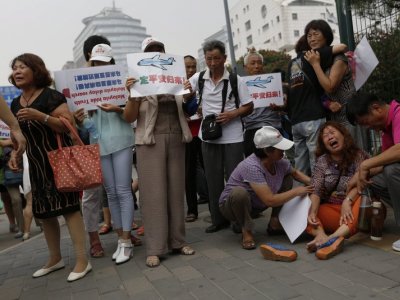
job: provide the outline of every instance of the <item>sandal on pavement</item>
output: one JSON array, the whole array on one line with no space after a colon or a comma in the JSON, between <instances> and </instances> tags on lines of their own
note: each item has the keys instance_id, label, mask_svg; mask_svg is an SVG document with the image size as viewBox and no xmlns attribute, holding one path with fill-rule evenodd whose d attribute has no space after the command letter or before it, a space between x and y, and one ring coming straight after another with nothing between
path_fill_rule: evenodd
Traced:
<instances>
[{"instance_id":1,"label":"sandal on pavement","mask_svg":"<svg viewBox=\"0 0 400 300\"><path fill-rule=\"evenodd\" d=\"M146 261L146 265L149 267L156 267L160 265L160 260L158 256L147 256Z\"/></svg>"},{"instance_id":2,"label":"sandal on pavement","mask_svg":"<svg viewBox=\"0 0 400 300\"><path fill-rule=\"evenodd\" d=\"M342 237L336 237L331 239L327 242L319 246L318 245L318 249L315 254L317 258L322 260L326 260L334 256L339 253L343 250L344 238Z\"/></svg>"},{"instance_id":3,"label":"sandal on pavement","mask_svg":"<svg viewBox=\"0 0 400 300\"><path fill-rule=\"evenodd\" d=\"M192 222L196 221L197 217L195 214L188 214L185 219L185 222Z\"/></svg>"},{"instance_id":4,"label":"sandal on pavement","mask_svg":"<svg viewBox=\"0 0 400 300\"><path fill-rule=\"evenodd\" d=\"M99 232L100 236L101 235L107 234L112 231L112 227L106 224L103 224L100 229Z\"/></svg>"},{"instance_id":5,"label":"sandal on pavement","mask_svg":"<svg viewBox=\"0 0 400 300\"><path fill-rule=\"evenodd\" d=\"M252 250L256 248L256 245L254 240L252 239L250 240L242 240L242 248L246 250Z\"/></svg>"},{"instance_id":6,"label":"sandal on pavement","mask_svg":"<svg viewBox=\"0 0 400 300\"><path fill-rule=\"evenodd\" d=\"M260 246L260 251L264 258L268 260L281 261L289 262L293 261L297 259L297 252L293 250L288 249L280 245L269 243L267 243Z\"/></svg>"},{"instance_id":7,"label":"sandal on pavement","mask_svg":"<svg viewBox=\"0 0 400 300\"><path fill-rule=\"evenodd\" d=\"M177 253L183 255L193 255L195 254L195 250L189 246L183 246L185 247L174 249L173 249L172 253Z\"/></svg>"},{"instance_id":8,"label":"sandal on pavement","mask_svg":"<svg viewBox=\"0 0 400 300\"><path fill-rule=\"evenodd\" d=\"M100 242L98 242L90 245L90 256L94 258L99 258L104 256L104 250Z\"/></svg>"}]
</instances>

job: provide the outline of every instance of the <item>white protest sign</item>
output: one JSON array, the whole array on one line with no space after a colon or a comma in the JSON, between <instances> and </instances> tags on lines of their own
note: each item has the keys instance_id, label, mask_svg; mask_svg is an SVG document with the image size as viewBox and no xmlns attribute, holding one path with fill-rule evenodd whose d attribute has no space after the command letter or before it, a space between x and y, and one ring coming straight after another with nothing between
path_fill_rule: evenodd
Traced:
<instances>
[{"instance_id":1,"label":"white protest sign","mask_svg":"<svg viewBox=\"0 0 400 300\"><path fill-rule=\"evenodd\" d=\"M184 95L190 91L184 90L183 84L186 79L186 74L183 56L181 56L156 52L149 52L147 53L135 53L127 55L128 69L129 76L137 79L138 80L131 89L131 97L137 97L162 94Z\"/></svg>"},{"instance_id":2,"label":"white protest sign","mask_svg":"<svg viewBox=\"0 0 400 300\"><path fill-rule=\"evenodd\" d=\"M373 71L379 63L377 58L366 37L364 37L357 46L354 52L354 56L356 61L356 65L355 78L354 83L356 90L359 90L364 84Z\"/></svg>"},{"instance_id":3,"label":"white protest sign","mask_svg":"<svg viewBox=\"0 0 400 300\"><path fill-rule=\"evenodd\" d=\"M10 107L12 100L17 97L21 94L21 90L20 90L14 86L1 86L0 89L0 93L3 97L9 107ZM0 119L0 138L5 139L11 138L10 137L10 130L8 126L2 121Z\"/></svg>"},{"instance_id":4,"label":"white protest sign","mask_svg":"<svg viewBox=\"0 0 400 300\"><path fill-rule=\"evenodd\" d=\"M80 108L85 108L85 110L91 110L98 109L98 104L107 103L118 105L125 105L127 96L125 86L126 75L122 66L112 65L108 65L106 66L102 66L76 69L72 69L54 72L55 84L57 90L64 94L67 99L70 110L75 111Z\"/></svg>"},{"instance_id":5,"label":"white protest sign","mask_svg":"<svg viewBox=\"0 0 400 300\"><path fill-rule=\"evenodd\" d=\"M257 75L242 77L248 88L249 92L254 104L254 108L261 107L266 107L273 103L277 105L283 105L283 97L281 75L280 73L272 73L268 74Z\"/></svg>"},{"instance_id":6,"label":"white protest sign","mask_svg":"<svg viewBox=\"0 0 400 300\"><path fill-rule=\"evenodd\" d=\"M279 216L279 220L281 224L289 238L292 244L303 232L306 228L307 224L308 212L311 205L311 201L308 195L302 197L298 196L285 203L280 211Z\"/></svg>"}]
</instances>

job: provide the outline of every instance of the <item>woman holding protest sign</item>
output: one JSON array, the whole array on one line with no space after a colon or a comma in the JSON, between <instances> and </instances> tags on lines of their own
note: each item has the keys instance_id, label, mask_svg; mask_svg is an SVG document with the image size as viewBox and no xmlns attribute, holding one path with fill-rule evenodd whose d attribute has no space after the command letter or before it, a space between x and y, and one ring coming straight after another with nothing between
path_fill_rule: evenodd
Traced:
<instances>
[{"instance_id":1,"label":"woman holding protest sign","mask_svg":"<svg viewBox=\"0 0 400 300\"><path fill-rule=\"evenodd\" d=\"M71 121L71 114L66 103L65 97L60 93L49 88L53 81L42 59L35 54L25 53L14 58L11 63L12 73L9 77L10 83L22 90L22 94L13 100L11 107L13 114L17 117L23 134L27 141L26 151L30 167L33 212L34 216L42 220L43 228L50 255L46 265L33 274L34 278L43 276L65 267L61 256L60 241L60 229L57 217L63 215L66 221L75 251L76 259L75 267L68 277L68 281L75 281L85 276L92 268L86 256L84 226L80 212L79 193L75 192L59 192L55 186L54 175L47 157L47 152L58 149L56 136L53 131L60 133L63 146L71 146L72 142L67 133L67 129L59 119L60 115ZM12 152L9 165L11 169L18 170L20 165L15 152Z\"/></svg>"},{"instance_id":2,"label":"woman holding protest sign","mask_svg":"<svg viewBox=\"0 0 400 300\"><path fill-rule=\"evenodd\" d=\"M131 229L133 220L134 204L131 189L132 165L132 148L134 144L134 140L133 131L129 123L124 120L122 116L123 109L121 107L107 103L98 104L99 109L90 111L88 117L85 113L79 114L75 114L75 118L80 125L85 125L85 122L92 122L96 132L90 132L90 143L99 143L104 184L112 217L114 228L118 236L118 241L117 248L112 257L116 264L120 264L129 261L132 254ZM106 44L98 44L92 50L90 58L90 64L94 67L115 64L112 54L112 50L110 46ZM89 233L94 232L97 224L93 222L94 229L87 228ZM101 246L99 239L97 244Z\"/></svg>"},{"instance_id":3,"label":"woman holding protest sign","mask_svg":"<svg viewBox=\"0 0 400 300\"><path fill-rule=\"evenodd\" d=\"M182 108L183 97L167 94L135 98L130 96L123 114L126 120L130 122L137 120L136 137L137 160L141 206L144 227L146 231L146 250L147 254L146 265L153 268L160 264L159 257L165 254L170 250L185 255L191 255L196 252L185 243L184 204L185 172L185 143L190 142L192 137ZM164 44L155 38L149 37L142 42L142 52L165 52ZM126 82L126 87L129 91L137 82L137 78L128 78Z\"/></svg>"}]
</instances>

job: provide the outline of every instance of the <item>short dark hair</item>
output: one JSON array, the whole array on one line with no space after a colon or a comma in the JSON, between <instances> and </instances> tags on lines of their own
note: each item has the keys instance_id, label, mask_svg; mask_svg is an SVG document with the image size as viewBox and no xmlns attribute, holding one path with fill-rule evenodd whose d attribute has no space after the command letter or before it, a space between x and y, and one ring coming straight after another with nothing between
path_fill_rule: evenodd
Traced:
<instances>
[{"instance_id":1,"label":"short dark hair","mask_svg":"<svg viewBox=\"0 0 400 300\"><path fill-rule=\"evenodd\" d=\"M17 61L21 62L31 69L33 73L33 83L35 87L40 88L49 87L52 83L52 79L50 73L47 69L43 60L38 56L34 54L30 53L25 53L16 57L11 61L10 66L12 70ZM8 79L10 83L17 87L18 87L11 73Z\"/></svg>"},{"instance_id":2,"label":"short dark hair","mask_svg":"<svg viewBox=\"0 0 400 300\"><path fill-rule=\"evenodd\" d=\"M254 153L258 158L262 159L268 157L268 153L269 153L275 150L277 148L272 147L268 147L266 148L255 148Z\"/></svg>"},{"instance_id":3,"label":"short dark hair","mask_svg":"<svg viewBox=\"0 0 400 300\"><path fill-rule=\"evenodd\" d=\"M295 51L298 55L298 53L302 53L304 51L310 50L310 48L308 44L306 35L302 35L296 43L295 47Z\"/></svg>"},{"instance_id":4,"label":"short dark hair","mask_svg":"<svg viewBox=\"0 0 400 300\"><path fill-rule=\"evenodd\" d=\"M211 51L215 49L219 50L223 56L224 54L225 56L226 52L224 43L218 40L212 40L210 41L205 43L203 47L204 54L206 54L206 52Z\"/></svg>"},{"instance_id":5,"label":"short dark hair","mask_svg":"<svg viewBox=\"0 0 400 300\"><path fill-rule=\"evenodd\" d=\"M327 46L330 46L333 41L333 32L329 24L325 21L321 19L318 20L313 20L308 23L305 28L305 29L304 33L306 37L307 35L311 29L318 30L320 30L325 38L327 42Z\"/></svg>"},{"instance_id":6,"label":"short dark hair","mask_svg":"<svg viewBox=\"0 0 400 300\"><path fill-rule=\"evenodd\" d=\"M376 96L376 95L364 92L359 91L351 97L348 101L346 105L346 115L349 122L354 125L356 124L356 118L364 116L369 113L371 106L376 103L376 104L383 105L387 103Z\"/></svg>"},{"instance_id":7,"label":"short dark hair","mask_svg":"<svg viewBox=\"0 0 400 300\"><path fill-rule=\"evenodd\" d=\"M105 37L100 35L92 35L86 39L83 46L83 50L84 56L86 61L89 61L91 52L94 47L95 46L99 44L106 44L110 46L111 46L111 44L109 40Z\"/></svg>"}]
</instances>

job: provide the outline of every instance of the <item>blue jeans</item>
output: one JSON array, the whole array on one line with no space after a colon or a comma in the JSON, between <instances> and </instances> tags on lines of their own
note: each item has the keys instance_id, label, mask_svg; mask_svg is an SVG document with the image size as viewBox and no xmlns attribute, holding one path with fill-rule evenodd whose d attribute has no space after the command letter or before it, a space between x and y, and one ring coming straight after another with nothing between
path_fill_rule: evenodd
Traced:
<instances>
[{"instance_id":1,"label":"blue jeans","mask_svg":"<svg viewBox=\"0 0 400 300\"><path fill-rule=\"evenodd\" d=\"M134 211L134 203L131 189L132 167L132 147L126 148L108 155L101 156L101 162L103 175L104 187L107 194L113 225L115 229L122 229L124 231L130 231L132 226Z\"/></svg>"},{"instance_id":2,"label":"blue jeans","mask_svg":"<svg viewBox=\"0 0 400 300\"><path fill-rule=\"evenodd\" d=\"M315 162L315 153L317 141L318 133L319 129L322 124L326 122L326 118L316 119L318 120L307 121L296 124L292 126L292 131L295 148L295 167L299 170L305 174L310 176L314 166Z\"/></svg>"}]
</instances>

